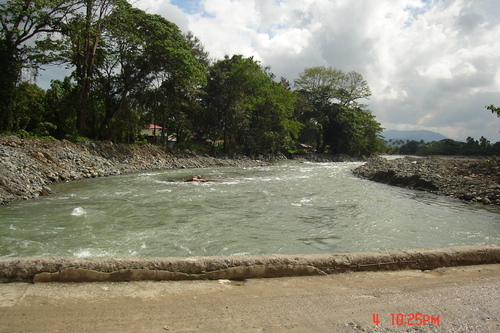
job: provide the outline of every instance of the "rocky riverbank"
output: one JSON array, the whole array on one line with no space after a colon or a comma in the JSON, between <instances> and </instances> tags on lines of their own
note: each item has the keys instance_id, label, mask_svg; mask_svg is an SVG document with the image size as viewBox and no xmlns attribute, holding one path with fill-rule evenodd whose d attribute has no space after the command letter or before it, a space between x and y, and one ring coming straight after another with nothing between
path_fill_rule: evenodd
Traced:
<instances>
[{"instance_id":1,"label":"rocky riverbank","mask_svg":"<svg viewBox=\"0 0 500 333\"><path fill-rule=\"evenodd\" d=\"M492 157L493 158L480 157L476 158L432 156L433 157L408 157L391 160L381 157L371 158L363 165L353 170L354 174L360 177L379 182L413 189L425 191L473 202L480 202L488 205L493 204L500 205L500 158Z\"/></svg>"},{"instance_id":2,"label":"rocky riverbank","mask_svg":"<svg viewBox=\"0 0 500 333\"><path fill-rule=\"evenodd\" d=\"M226 156L216 157L195 153L174 151L151 145L135 146L105 142L82 142L75 144L68 141L29 139L20 139L14 136L0 137L0 204L6 204L14 200L35 198L41 195L47 195L51 193L50 185L59 182L115 175L145 170L155 170L179 168L198 168L224 166L230 166L243 167L268 165L272 161L286 159L285 156L262 157L257 160L242 156Z\"/></svg>"}]
</instances>

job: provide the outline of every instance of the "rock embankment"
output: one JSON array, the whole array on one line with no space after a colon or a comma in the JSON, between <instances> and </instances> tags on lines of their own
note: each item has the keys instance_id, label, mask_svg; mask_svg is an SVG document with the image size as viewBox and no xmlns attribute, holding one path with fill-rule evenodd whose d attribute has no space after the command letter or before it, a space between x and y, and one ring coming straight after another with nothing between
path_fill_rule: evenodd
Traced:
<instances>
[{"instance_id":1,"label":"rock embankment","mask_svg":"<svg viewBox=\"0 0 500 333\"><path fill-rule=\"evenodd\" d=\"M425 191L473 202L481 202L488 205L493 204L500 205L500 158L477 158L443 157L431 156L433 157L408 157L390 160L380 157L371 158L363 165L353 170L354 174L360 177L379 182L413 189Z\"/></svg>"},{"instance_id":2,"label":"rock embankment","mask_svg":"<svg viewBox=\"0 0 500 333\"><path fill-rule=\"evenodd\" d=\"M51 194L50 185L58 182L114 175L144 170L154 170L180 168L197 168L223 166L235 166L242 167L267 165L271 159L286 159L286 157L275 156L256 160L242 156L228 157L230 156L214 157L202 154L183 152L174 152L154 145L133 146L108 142L82 142L75 144L68 141L29 139L20 139L14 136L0 137L0 205L19 199L28 199Z\"/></svg>"}]
</instances>

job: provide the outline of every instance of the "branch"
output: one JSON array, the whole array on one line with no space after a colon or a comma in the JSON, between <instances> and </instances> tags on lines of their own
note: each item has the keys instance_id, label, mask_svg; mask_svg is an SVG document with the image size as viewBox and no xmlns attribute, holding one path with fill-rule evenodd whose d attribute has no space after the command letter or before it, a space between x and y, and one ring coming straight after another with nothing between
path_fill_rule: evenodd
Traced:
<instances>
[{"instance_id":1,"label":"branch","mask_svg":"<svg viewBox=\"0 0 500 333\"><path fill-rule=\"evenodd\" d=\"M489 106L486 106L486 109L490 110L491 112L495 114L496 113L499 118L500 116L500 107L495 107L493 104Z\"/></svg>"}]
</instances>

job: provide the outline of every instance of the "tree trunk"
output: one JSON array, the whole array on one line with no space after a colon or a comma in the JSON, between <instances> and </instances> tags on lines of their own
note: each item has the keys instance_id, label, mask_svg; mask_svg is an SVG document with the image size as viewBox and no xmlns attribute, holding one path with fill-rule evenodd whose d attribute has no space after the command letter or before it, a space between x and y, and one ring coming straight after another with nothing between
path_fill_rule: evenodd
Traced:
<instances>
[{"instance_id":1,"label":"tree trunk","mask_svg":"<svg viewBox=\"0 0 500 333\"><path fill-rule=\"evenodd\" d=\"M102 19L106 12L110 2L105 0L100 3L99 14L94 27L93 26L93 18L94 0L86 0L86 15L85 40L83 52L83 61L81 64L79 73L79 79L81 87L81 100L80 107L77 114L77 127L78 135L85 136L85 122L88 104L90 96L94 68L95 56L100 38L100 34L102 29Z\"/></svg>"},{"instance_id":2,"label":"tree trunk","mask_svg":"<svg viewBox=\"0 0 500 333\"><path fill-rule=\"evenodd\" d=\"M0 80L0 105L0 118L1 116L0 130L8 131L13 130L13 115L11 105L13 99L15 88L20 76L21 64L16 54L16 47L13 45L11 36L7 35L6 39L0 42L0 71L2 74Z\"/></svg>"}]
</instances>

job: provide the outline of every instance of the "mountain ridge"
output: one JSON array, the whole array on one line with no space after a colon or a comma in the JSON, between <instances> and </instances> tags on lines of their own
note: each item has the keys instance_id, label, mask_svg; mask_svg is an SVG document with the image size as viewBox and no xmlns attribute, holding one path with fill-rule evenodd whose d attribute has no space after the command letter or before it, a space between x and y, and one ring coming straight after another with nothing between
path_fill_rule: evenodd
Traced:
<instances>
[{"instance_id":1,"label":"mountain ridge","mask_svg":"<svg viewBox=\"0 0 500 333\"><path fill-rule=\"evenodd\" d=\"M387 141L391 140L394 141L403 140L405 143L408 139L410 141L414 140L415 141L419 141L423 140L425 142L440 141L448 138L443 135L437 132L426 130L410 130L406 131L394 130L387 130L380 133L385 139Z\"/></svg>"}]
</instances>

